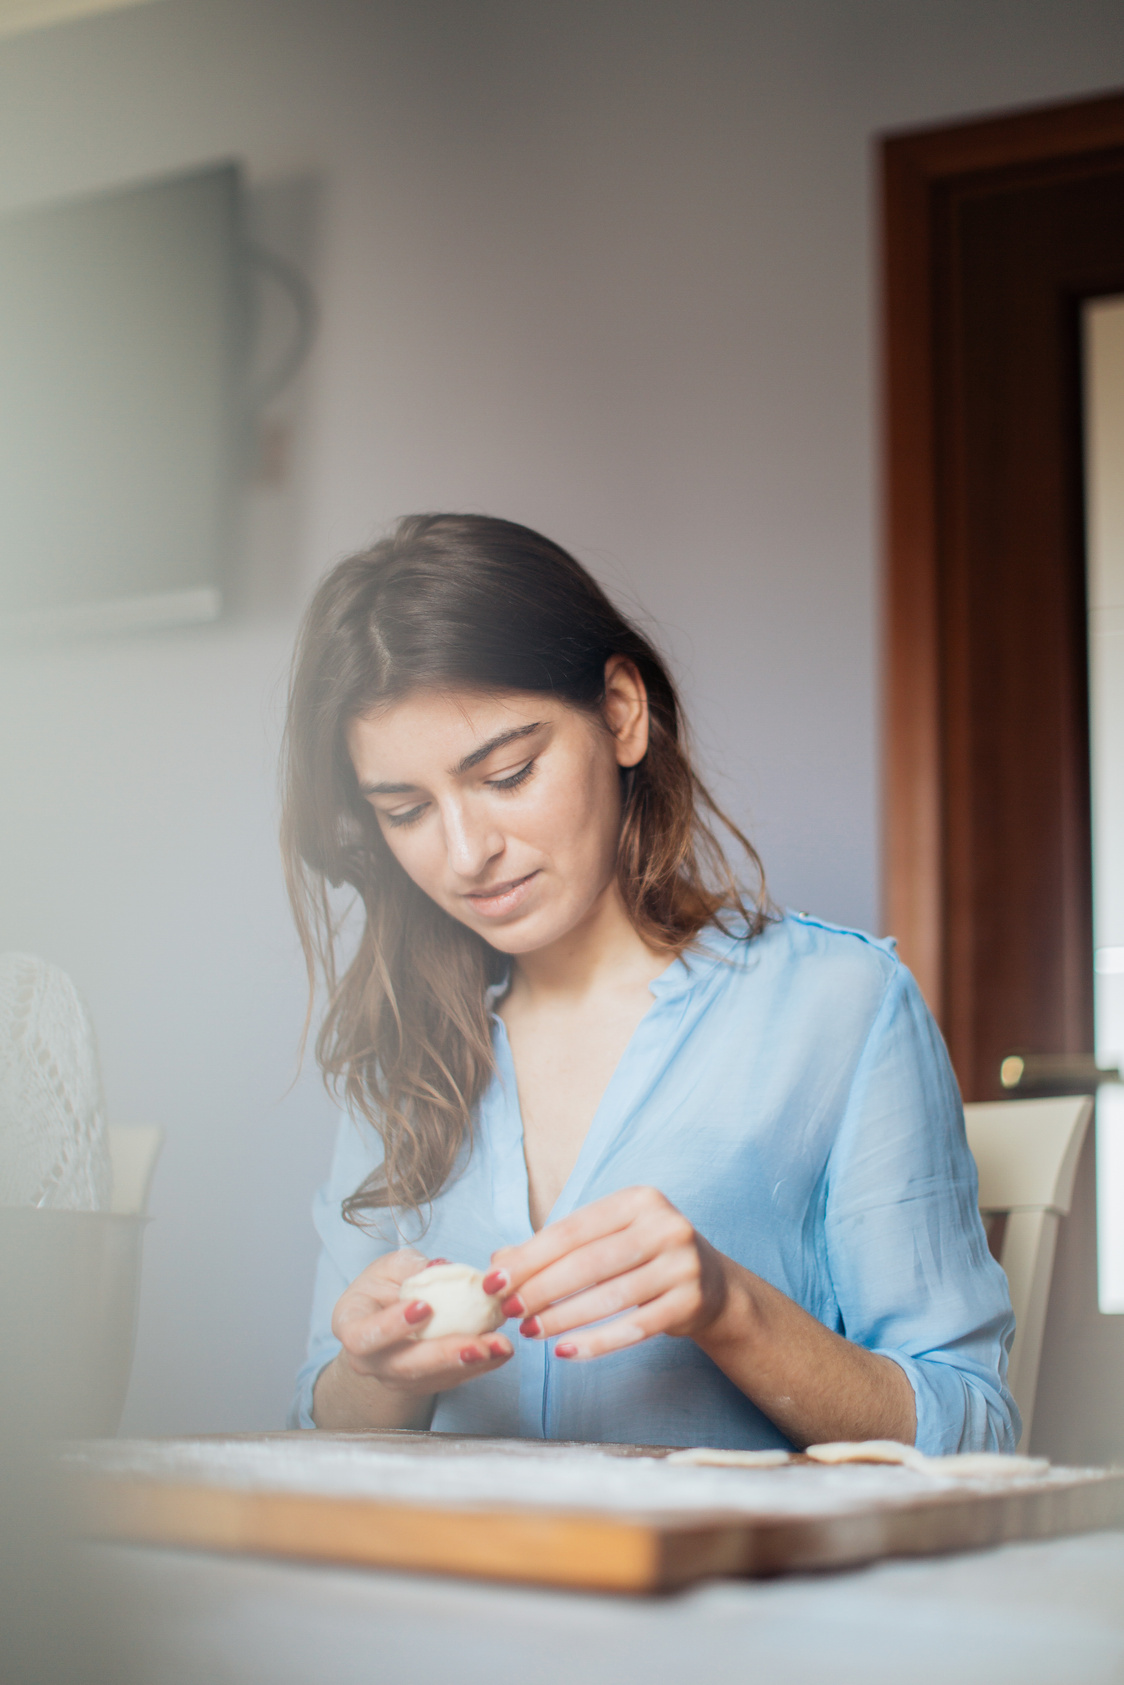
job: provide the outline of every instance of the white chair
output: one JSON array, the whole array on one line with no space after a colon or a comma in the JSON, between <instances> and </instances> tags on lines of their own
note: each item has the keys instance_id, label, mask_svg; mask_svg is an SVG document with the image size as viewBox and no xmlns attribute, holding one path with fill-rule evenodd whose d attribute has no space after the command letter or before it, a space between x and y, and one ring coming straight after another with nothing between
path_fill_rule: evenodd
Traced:
<instances>
[{"instance_id":1,"label":"white chair","mask_svg":"<svg viewBox=\"0 0 1124 1685\"><path fill-rule=\"evenodd\" d=\"M164 1132L157 1126L110 1126L106 1129L112 1169L112 1194L111 1211L117 1215L144 1217L147 1213L148 1198L156 1163L164 1140Z\"/></svg>"},{"instance_id":2,"label":"white chair","mask_svg":"<svg viewBox=\"0 0 1124 1685\"><path fill-rule=\"evenodd\" d=\"M964 1106L968 1139L979 1173L979 1203L991 1249L1007 1275L1017 1325L1009 1360L1008 1383L1023 1418L1021 1446L1030 1446L1035 1397L1059 1221L1070 1209L1078 1160L1094 1104L1091 1095L971 1104Z\"/></svg>"}]
</instances>

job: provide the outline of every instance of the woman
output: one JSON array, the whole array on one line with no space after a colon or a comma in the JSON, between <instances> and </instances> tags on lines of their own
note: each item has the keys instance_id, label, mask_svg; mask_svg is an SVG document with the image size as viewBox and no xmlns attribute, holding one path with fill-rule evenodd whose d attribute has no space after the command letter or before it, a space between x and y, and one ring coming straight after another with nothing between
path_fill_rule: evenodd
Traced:
<instances>
[{"instance_id":1,"label":"woman","mask_svg":"<svg viewBox=\"0 0 1124 1685\"><path fill-rule=\"evenodd\" d=\"M561 1439L757 1447L888 1436L936 1453L1015 1446L1018 1419L1004 1380L1012 1320L1004 1278L987 1251L956 1085L937 1029L891 945L747 898L717 838L721 826L760 885L756 854L710 799L689 764L675 691L661 658L571 557L537 533L497 519L444 515L407 518L391 538L333 570L314 596L297 651L289 714L284 842L292 898L311 973L324 966L329 1000L317 1054L348 1105L330 1177L315 1206L323 1248L293 1422L326 1428L422 1428ZM398 1288L436 1256L481 1267L519 1331L417 1340L431 1309ZM341 976L328 885L352 885L365 917Z\"/></svg>"}]
</instances>

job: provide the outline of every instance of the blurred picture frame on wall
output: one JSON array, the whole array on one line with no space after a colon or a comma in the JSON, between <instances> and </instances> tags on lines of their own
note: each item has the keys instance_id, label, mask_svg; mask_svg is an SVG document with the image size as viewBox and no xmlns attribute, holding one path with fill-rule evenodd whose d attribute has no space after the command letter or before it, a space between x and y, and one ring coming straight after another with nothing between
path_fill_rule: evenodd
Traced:
<instances>
[{"instance_id":1,"label":"blurred picture frame on wall","mask_svg":"<svg viewBox=\"0 0 1124 1685\"><path fill-rule=\"evenodd\" d=\"M248 318L242 181L238 164L227 160L208 167L11 214L0 221L0 636L111 632L214 620L222 613L234 538L235 495L244 440L244 382Z\"/></svg>"}]
</instances>

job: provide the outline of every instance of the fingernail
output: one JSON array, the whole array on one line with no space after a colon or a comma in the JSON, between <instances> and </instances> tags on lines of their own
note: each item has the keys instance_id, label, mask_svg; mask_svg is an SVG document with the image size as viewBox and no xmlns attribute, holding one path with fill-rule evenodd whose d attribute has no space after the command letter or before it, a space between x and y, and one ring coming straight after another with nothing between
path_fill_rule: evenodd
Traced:
<instances>
[{"instance_id":1,"label":"fingernail","mask_svg":"<svg viewBox=\"0 0 1124 1685\"><path fill-rule=\"evenodd\" d=\"M411 1324L417 1324L429 1318L432 1314L432 1307L423 1301L413 1301L406 1306L404 1313L405 1320Z\"/></svg>"},{"instance_id":2,"label":"fingernail","mask_svg":"<svg viewBox=\"0 0 1124 1685\"><path fill-rule=\"evenodd\" d=\"M506 1271L499 1269L494 1269L484 1276L482 1284L483 1291L490 1295L497 1295L510 1285L510 1279Z\"/></svg>"},{"instance_id":3,"label":"fingernail","mask_svg":"<svg viewBox=\"0 0 1124 1685\"><path fill-rule=\"evenodd\" d=\"M540 1336L542 1332L542 1325L540 1319L536 1316L529 1316L524 1319L520 1326L520 1334L529 1338Z\"/></svg>"},{"instance_id":4,"label":"fingernail","mask_svg":"<svg viewBox=\"0 0 1124 1685\"><path fill-rule=\"evenodd\" d=\"M436 1258L429 1261L425 1267L430 1268L449 1264L450 1260L443 1258Z\"/></svg>"},{"instance_id":5,"label":"fingernail","mask_svg":"<svg viewBox=\"0 0 1124 1685\"><path fill-rule=\"evenodd\" d=\"M554 1355L558 1358L564 1359L576 1357L578 1354L578 1346L572 1343L565 1343L561 1344L556 1344L554 1350Z\"/></svg>"},{"instance_id":6,"label":"fingernail","mask_svg":"<svg viewBox=\"0 0 1124 1685\"><path fill-rule=\"evenodd\" d=\"M483 1354L474 1349L466 1348L460 1352L460 1361L465 1364L481 1361Z\"/></svg>"},{"instance_id":7,"label":"fingernail","mask_svg":"<svg viewBox=\"0 0 1124 1685\"><path fill-rule=\"evenodd\" d=\"M497 1341L489 1342L489 1349L491 1356L495 1358L504 1357L508 1355L506 1347Z\"/></svg>"},{"instance_id":8,"label":"fingernail","mask_svg":"<svg viewBox=\"0 0 1124 1685\"><path fill-rule=\"evenodd\" d=\"M513 1294L501 1303L501 1310L506 1317L523 1316L526 1310L524 1303L518 1294Z\"/></svg>"}]
</instances>

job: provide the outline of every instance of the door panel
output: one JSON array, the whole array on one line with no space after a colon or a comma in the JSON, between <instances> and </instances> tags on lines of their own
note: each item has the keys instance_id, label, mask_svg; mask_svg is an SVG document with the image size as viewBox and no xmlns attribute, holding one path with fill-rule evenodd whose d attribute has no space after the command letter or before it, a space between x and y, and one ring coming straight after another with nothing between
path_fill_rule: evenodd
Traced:
<instances>
[{"instance_id":1,"label":"door panel","mask_svg":"<svg viewBox=\"0 0 1124 1685\"><path fill-rule=\"evenodd\" d=\"M888 920L942 1024L966 1099L999 1097L999 1063L1008 1052L1083 1053L1093 1047L1088 741L1080 386L1080 301L1124 288L1124 98L1064 112L1036 113L886 142L889 484L889 683L887 714ZM1090 108L1096 117L1095 148L1087 147Z\"/></svg>"},{"instance_id":2,"label":"door panel","mask_svg":"<svg viewBox=\"0 0 1124 1685\"><path fill-rule=\"evenodd\" d=\"M895 137L883 144L886 471L885 918L941 1022L966 1099L991 1099L999 1093L998 1061L1013 1052L1093 1053L1091 867L1079 341L1081 300L1124 291L1124 95ZM1098 1311L1093 1139L1089 1139L1071 1215L1061 1227L1031 1448L1070 1463L1124 1458L1124 1318Z\"/></svg>"}]
</instances>

